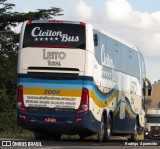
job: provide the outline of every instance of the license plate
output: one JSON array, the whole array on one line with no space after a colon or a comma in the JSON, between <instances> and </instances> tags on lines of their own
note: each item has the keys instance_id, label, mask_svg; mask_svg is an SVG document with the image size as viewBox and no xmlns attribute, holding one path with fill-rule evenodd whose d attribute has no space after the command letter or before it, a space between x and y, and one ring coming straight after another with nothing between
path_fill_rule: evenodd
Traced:
<instances>
[{"instance_id":1,"label":"license plate","mask_svg":"<svg viewBox=\"0 0 160 149\"><path fill-rule=\"evenodd\" d=\"M55 118L45 118L44 121L47 122L57 122L57 119Z\"/></svg>"},{"instance_id":2,"label":"license plate","mask_svg":"<svg viewBox=\"0 0 160 149\"><path fill-rule=\"evenodd\" d=\"M154 134L155 137L158 137L158 135Z\"/></svg>"}]
</instances>

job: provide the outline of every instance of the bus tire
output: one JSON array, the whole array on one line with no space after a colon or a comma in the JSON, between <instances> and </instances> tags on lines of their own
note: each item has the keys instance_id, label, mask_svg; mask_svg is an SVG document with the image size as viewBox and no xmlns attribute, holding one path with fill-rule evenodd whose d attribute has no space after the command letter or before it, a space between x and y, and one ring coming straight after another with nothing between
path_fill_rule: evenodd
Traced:
<instances>
[{"instance_id":1,"label":"bus tire","mask_svg":"<svg viewBox=\"0 0 160 149\"><path fill-rule=\"evenodd\" d=\"M138 136L138 132L137 129L138 131L138 126L136 125L135 124L134 131L131 135L130 139L128 140L132 141L136 141Z\"/></svg>"},{"instance_id":2,"label":"bus tire","mask_svg":"<svg viewBox=\"0 0 160 149\"><path fill-rule=\"evenodd\" d=\"M87 136L88 138L88 135L80 134L79 135L80 140L84 140Z\"/></svg>"},{"instance_id":3,"label":"bus tire","mask_svg":"<svg viewBox=\"0 0 160 149\"><path fill-rule=\"evenodd\" d=\"M35 139L40 140L49 140L50 138L50 136L45 133L40 132L36 131L34 131L34 135Z\"/></svg>"},{"instance_id":4,"label":"bus tire","mask_svg":"<svg viewBox=\"0 0 160 149\"><path fill-rule=\"evenodd\" d=\"M108 115L106 127L106 140L107 142L110 141L111 137L112 127L112 119L110 115Z\"/></svg>"},{"instance_id":5,"label":"bus tire","mask_svg":"<svg viewBox=\"0 0 160 149\"><path fill-rule=\"evenodd\" d=\"M61 138L61 134L55 134L51 136L52 139L56 141L59 141Z\"/></svg>"},{"instance_id":6,"label":"bus tire","mask_svg":"<svg viewBox=\"0 0 160 149\"><path fill-rule=\"evenodd\" d=\"M102 117L101 124L100 132L98 134L98 142L102 142L106 141L106 126L105 122L104 117Z\"/></svg>"}]
</instances>

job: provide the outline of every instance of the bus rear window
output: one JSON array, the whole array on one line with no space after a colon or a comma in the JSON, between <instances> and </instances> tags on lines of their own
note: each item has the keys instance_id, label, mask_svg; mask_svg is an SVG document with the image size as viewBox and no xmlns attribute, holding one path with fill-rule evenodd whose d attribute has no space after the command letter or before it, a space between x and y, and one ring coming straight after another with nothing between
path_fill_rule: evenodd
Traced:
<instances>
[{"instance_id":1,"label":"bus rear window","mask_svg":"<svg viewBox=\"0 0 160 149\"><path fill-rule=\"evenodd\" d=\"M85 32L85 26L83 26L79 24L74 24L56 23L30 23L32 24L27 24L24 32L23 47L23 48L28 47L53 47L60 48L78 48L85 49L86 45Z\"/></svg>"}]
</instances>

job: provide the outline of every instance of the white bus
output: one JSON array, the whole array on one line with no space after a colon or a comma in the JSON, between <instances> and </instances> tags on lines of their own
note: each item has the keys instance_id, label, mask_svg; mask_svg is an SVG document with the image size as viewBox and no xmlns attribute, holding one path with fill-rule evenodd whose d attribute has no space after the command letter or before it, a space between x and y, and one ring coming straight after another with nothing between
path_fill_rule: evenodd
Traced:
<instances>
[{"instance_id":1,"label":"white bus","mask_svg":"<svg viewBox=\"0 0 160 149\"><path fill-rule=\"evenodd\" d=\"M148 111L147 109L146 116L146 121L145 126L144 137L145 139L156 138L160 138L160 109L149 109Z\"/></svg>"},{"instance_id":2,"label":"white bus","mask_svg":"<svg viewBox=\"0 0 160 149\"><path fill-rule=\"evenodd\" d=\"M41 20L37 21L27 21L23 24L20 37L20 45L18 59L18 98L17 102L18 112L17 118L18 124L24 128L34 132L35 138L40 139L60 139L62 134L79 134L81 140L90 135L97 134L98 141L109 141L112 135L119 135L123 136L131 134L131 139L135 140L138 133L143 133L144 127L144 98L143 91L146 72L145 67L144 59L142 55L135 46L109 33L107 33L89 24L82 22L61 21L53 20Z\"/></svg>"}]
</instances>

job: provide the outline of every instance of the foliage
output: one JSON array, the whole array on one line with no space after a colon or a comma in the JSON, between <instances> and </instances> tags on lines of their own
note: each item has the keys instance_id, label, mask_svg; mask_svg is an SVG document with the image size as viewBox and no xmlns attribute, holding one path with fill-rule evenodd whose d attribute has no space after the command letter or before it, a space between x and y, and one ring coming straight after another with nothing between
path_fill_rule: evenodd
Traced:
<instances>
[{"instance_id":1,"label":"foliage","mask_svg":"<svg viewBox=\"0 0 160 149\"><path fill-rule=\"evenodd\" d=\"M38 9L37 11L33 12L29 11L31 12L25 13L17 12L13 12L11 11L14 6L15 6L14 4L6 3L7 0L0 0L0 5L3 5L0 8L0 14L1 26L1 30L7 30L5 29L10 30L12 25L13 27L17 26L17 24L22 22L26 20L44 19L49 19L53 17L54 16L64 15L62 13L61 15L62 9L54 7L52 7L49 9Z\"/></svg>"},{"instance_id":2,"label":"foliage","mask_svg":"<svg viewBox=\"0 0 160 149\"><path fill-rule=\"evenodd\" d=\"M19 34L16 33L11 30L12 27L15 27L20 23L27 20L46 19L50 19L54 17L55 16L63 15L62 13L61 15L62 9L58 8L52 7L48 9L38 9L37 11L33 12L24 13L18 12L13 12L12 8L16 5L8 3L7 4L7 0L0 0L0 21L1 19L0 26L0 133L4 133L11 132L15 133L19 131L21 132L23 130L17 126L16 121L16 101L17 79L17 56L18 50Z\"/></svg>"}]
</instances>

